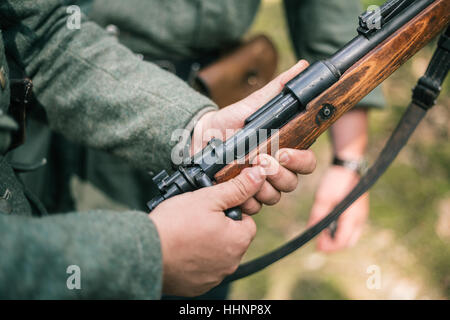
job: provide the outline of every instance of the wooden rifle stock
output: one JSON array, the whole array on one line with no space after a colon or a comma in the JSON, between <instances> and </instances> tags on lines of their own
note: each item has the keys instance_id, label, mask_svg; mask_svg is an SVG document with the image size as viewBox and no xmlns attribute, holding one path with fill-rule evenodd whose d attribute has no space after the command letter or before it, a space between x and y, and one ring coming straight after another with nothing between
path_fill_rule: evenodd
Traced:
<instances>
[{"instance_id":1,"label":"wooden rifle stock","mask_svg":"<svg viewBox=\"0 0 450 320\"><path fill-rule=\"evenodd\" d=\"M368 53L343 74L340 80L306 105L306 110L298 115L246 156L245 164L236 161L229 164L215 175L215 180L219 183L226 181L238 175L252 160L259 153L271 153L271 141L277 138L279 148L285 148L308 149L318 137L346 112L352 108L364 97L443 30L450 23L450 0L436 0L418 15L394 33L382 43ZM322 115L323 107L333 112L328 119Z\"/></svg>"}]
</instances>

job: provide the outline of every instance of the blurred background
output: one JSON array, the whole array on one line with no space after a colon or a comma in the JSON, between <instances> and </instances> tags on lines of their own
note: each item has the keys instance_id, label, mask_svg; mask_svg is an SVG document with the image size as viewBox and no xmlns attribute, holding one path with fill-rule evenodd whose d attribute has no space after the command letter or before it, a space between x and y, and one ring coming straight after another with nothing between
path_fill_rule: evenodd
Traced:
<instances>
[{"instance_id":1,"label":"blurred background","mask_svg":"<svg viewBox=\"0 0 450 320\"><path fill-rule=\"evenodd\" d=\"M265 270L234 284L231 294L231 299L449 299L450 295L450 147L449 139L450 82L447 78L437 105L431 110L406 147L392 166L371 191L371 213L364 234L355 247L333 254L324 254L316 251L314 241L295 253ZM266 207L256 218L259 230L257 237L245 259L251 259L275 248L304 230L319 179L331 160L331 150L327 135L323 135L312 147L318 159L318 168L314 174L303 178L299 188L294 192L285 196L280 204L274 207ZM370 136L369 159L374 160L410 101L412 88L419 77L423 75L434 48L435 42L422 50L411 60L384 82L383 89L388 104L385 110L370 112ZM261 33L267 34L275 43L279 54L278 72L286 70L296 62L287 31L281 0L264 0L248 36ZM381 273L381 289L369 289L366 284L369 277L368 267L376 265ZM380 4L384 1L369 0L371 4ZM362 1L364 8L369 5L369 1ZM355 29L358 22L355 16Z\"/></svg>"}]
</instances>

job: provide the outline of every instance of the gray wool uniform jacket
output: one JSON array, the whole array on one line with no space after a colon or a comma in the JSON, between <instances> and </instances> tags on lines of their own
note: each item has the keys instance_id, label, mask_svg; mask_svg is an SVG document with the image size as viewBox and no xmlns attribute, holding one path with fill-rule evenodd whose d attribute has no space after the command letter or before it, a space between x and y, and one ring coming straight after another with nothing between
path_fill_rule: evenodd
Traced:
<instances>
[{"instance_id":1,"label":"gray wool uniform jacket","mask_svg":"<svg viewBox=\"0 0 450 320\"><path fill-rule=\"evenodd\" d=\"M156 59L178 60L200 56L205 52L232 44L240 40L252 24L262 0L224 0L218 1L200 0L79 0L79 3L92 19L102 26L115 25L120 29L119 40L134 52ZM311 63L318 60L327 58L357 35L358 17L363 11L360 0L283 0L287 24L297 59L306 59ZM384 101L381 91L377 89L362 100L358 106L382 108Z\"/></svg>"},{"instance_id":2,"label":"gray wool uniform jacket","mask_svg":"<svg viewBox=\"0 0 450 320\"><path fill-rule=\"evenodd\" d=\"M39 216L34 214L33 205L28 201L30 197L16 178L11 166L5 158L10 133L17 126L7 114L10 98L8 64L5 55L23 68L33 81L35 95L45 108L51 128L74 141L115 154L141 169L164 167L170 158L170 151L176 142L169 139L173 130L186 127L200 115L215 106L211 101L188 88L186 84L174 76L149 63L142 62L130 51L96 25L83 19L79 30L67 28L67 6L74 1L50 0L1 0L0 5L0 298L37 298L41 299L90 298L159 298L162 284L162 258L157 230L144 212L111 212L107 211L77 212L63 215ZM81 289L70 290L66 284L74 264L81 272Z\"/></svg>"}]
</instances>

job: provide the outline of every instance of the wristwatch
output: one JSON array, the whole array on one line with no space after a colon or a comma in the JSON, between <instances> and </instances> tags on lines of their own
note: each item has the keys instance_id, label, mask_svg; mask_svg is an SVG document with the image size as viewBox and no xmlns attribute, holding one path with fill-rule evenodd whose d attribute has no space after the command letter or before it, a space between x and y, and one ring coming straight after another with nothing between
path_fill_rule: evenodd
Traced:
<instances>
[{"instance_id":1,"label":"wristwatch","mask_svg":"<svg viewBox=\"0 0 450 320\"><path fill-rule=\"evenodd\" d=\"M336 156L334 156L332 164L334 165L341 166L357 173L361 176L363 176L366 172L368 168L368 164L367 159L363 158L356 160L347 160L341 159Z\"/></svg>"}]
</instances>

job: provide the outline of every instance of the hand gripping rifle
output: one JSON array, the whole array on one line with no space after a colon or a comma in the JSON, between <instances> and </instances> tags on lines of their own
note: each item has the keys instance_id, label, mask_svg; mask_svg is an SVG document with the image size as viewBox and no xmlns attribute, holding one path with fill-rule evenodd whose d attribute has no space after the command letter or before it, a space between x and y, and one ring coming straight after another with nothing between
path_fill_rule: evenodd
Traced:
<instances>
[{"instance_id":1,"label":"hand gripping rifle","mask_svg":"<svg viewBox=\"0 0 450 320\"><path fill-rule=\"evenodd\" d=\"M363 13L359 18L358 35L327 60L316 62L287 83L281 93L276 96L246 119L244 128L224 142L214 139L200 152L193 156L191 163L181 166L170 177L164 170L153 178L161 194L147 203L150 211L167 199L180 194L226 181L238 175L242 169L250 165L251 161L259 152L270 153L272 142L277 141L280 148L308 149L320 135L347 111L356 105L359 101L448 26L450 19L450 0L389 0L377 10ZM441 85L450 67L450 33L448 28L441 38L426 73L419 81L413 92L413 100L380 156L352 192L328 215L315 225L281 247L240 267L236 273L227 278L227 282L241 278L260 270L296 250L335 221L355 200L369 189L389 166L439 94ZM232 208L226 212L227 216L237 220L241 219L240 208ZM261 130L266 130L267 138L260 135ZM257 143L251 143L256 133ZM279 129L271 135L272 129Z\"/></svg>"}]
</instances>

